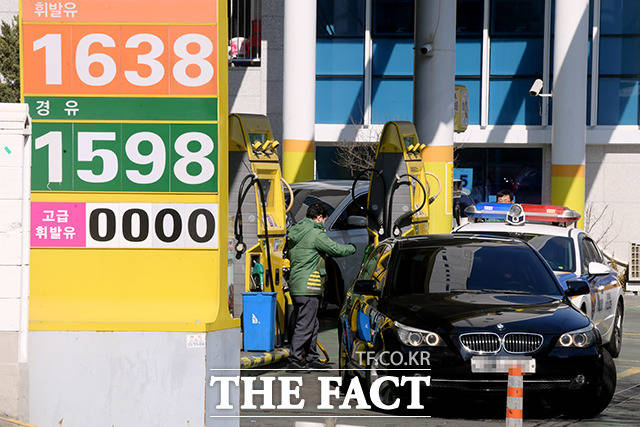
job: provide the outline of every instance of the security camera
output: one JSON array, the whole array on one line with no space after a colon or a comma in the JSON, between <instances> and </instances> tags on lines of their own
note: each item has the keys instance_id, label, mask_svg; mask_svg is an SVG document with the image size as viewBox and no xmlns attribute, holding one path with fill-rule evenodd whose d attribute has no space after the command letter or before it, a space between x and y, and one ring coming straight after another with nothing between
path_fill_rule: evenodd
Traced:
<instances>
[{"instance_id":1,"label":"security camera","mask_svg":"<svg viewBox=\"0 0 640 427\"><path fill-rule=\"evenodd\" d=\"M536 79L532 85L529 91L530 96L539 96L543 88L543 81L540 79Z\"/></svg>"},{"instance_id":2,"label":"security camera","mask_svg":"<svg viewBox=\"0 0 640 427\"><path fill-rule=\"evenodd\" d=\"M433 52L433 45L430 43L426 43L420 47L420 51L422 55L428 56L432 56Z\"/></svg>"}]
</instances>

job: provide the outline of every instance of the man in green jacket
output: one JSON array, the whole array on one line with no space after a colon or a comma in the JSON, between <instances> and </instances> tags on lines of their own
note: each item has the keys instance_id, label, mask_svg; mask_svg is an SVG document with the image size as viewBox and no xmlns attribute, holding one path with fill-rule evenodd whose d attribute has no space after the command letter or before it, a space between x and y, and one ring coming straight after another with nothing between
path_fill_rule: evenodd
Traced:
<instances>
[{"instance_id":1,"label":"man in green jacket","mask_svg":"<svg viewBox=\"0 0 640 427\"><path fill-rule=\"evenodd\" d=\"M294 307L294 329L291 342L290 368L302 368L306 363L309 368L325 368L325 364L320 362L316 344L317 340L319 325L317 314L323 290L326 273L324 266L324 257L342 257L354 254L356 249L353 244L342 245L331 240L326 234L324 222L328 215L326 207L319 203L314 203L309 206L306 214L306 218L293 226L287 231L287 242L291 264L290 276L288 282Z\"/></svg>"}]
</instances>

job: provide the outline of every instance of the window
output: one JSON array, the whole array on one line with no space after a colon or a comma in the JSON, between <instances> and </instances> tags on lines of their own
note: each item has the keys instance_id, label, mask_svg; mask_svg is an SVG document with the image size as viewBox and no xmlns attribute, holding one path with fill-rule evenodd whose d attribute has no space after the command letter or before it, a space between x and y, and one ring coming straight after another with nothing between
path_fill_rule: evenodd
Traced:
<instances>
[{"instance_id":1,"label":"window","mask_svg":"<svg viewBox=\"0 0 640 427\"><path fill-rule=\"evenodd\" d=\"M414 32L414 0L373 0L373 32L374 36L412 36Z\"/></svg>"},{"instance_id":2,"label":"window","mask_svg":"<svg viewBox=\"0 0 640 427\"><path fill-rule=\"evenodd\" d=\"M355 201L351 201L348 206L344 209L340 215L333 224L332 229L337 230L347 230L357 228L361 227L354 227L348 224L347 220L349 216L366 216L366 210L362 207L366 206L367 200L367 194L363 194L365 195L358 196Z\"/></svg>"},{"instance_id":3,"label":"window","mask_svg":"<svg viewBox=\"0 0 640 427\"><path fill-rule=\"evenodd\" d=\"M602 257L594 242L589 238L585 236L583 239L581 247L582 257L582 266L584 273L588 272L588 266L590 262L602 262Z\"/></svg>"},{"instance_id":4,"label":"window","mask_svg":"<svg viewBox=\"0 0 640 427\"><path fill-rule=\"evenodd\" d=\"M364 15L365 9L364 4L365 0L351 0L347 1L333 0L318 0L317 5L317 37L322 38L345 37L353 37L364 38Z\"/></svg>"},{"instance_id":5,"label":"window","mask_svg":"<svg viewBox=\"0 0 640 427\"><path fill-rule=\"evenodd\" d=\"M395 274L388 295L397 296L425 295L454 292L475 291L507 291L547 295L558 295L559 291L551 274L545 267L543 263L528 246L511 244L506 245L502 242L472 242L465 244L433 247L409 248L401 250L398 254L398 262L394 268Z\"/></svg>"},{"instance_id":6,"label":"window","mask_svg":"<svg viewBox=\"0 0 640 427\"><path fill-rule=\"evenodd\" d=\"M573 240L568 237L531 234L517 233L490 233L492 234L503 235L517 238L525 241L538 250L543 257L554 271L573 272L575 268L575 256Z\"/></svg>"},{"instance_id":7,"label":"window","mask_svg":"<svg viewBox=\"0 0 640 427\"><path fill-rule=\"evenodd\" d=\"M495 202L497 193L503 189L508 189L513 192L518 203L529 203L538 204L542 202L542 148L457 148L454 153L454 164L455 168L467 169L465 173L471 188L465 187L471 191L471 197L477 202Z\"/></svg>"},{"instance_id":8,"label":"window","mask_svg":"<svg viewBox=\"0 0 640 427\"><path fill-rule=\"evenodd\" d=\"M483 28L484 0L457 0L456 31L458 36L477 36L481 37Z\"/></svg>"},{"instance_id":9,"label":"window","mask_svg":"<svg viewBox=\"0 0 640 427\"><path fill-rule=\"evenodd\" d=\"M228 22L229 44L228 50L230 63L234 66L253 66L260 65L261 33L261 0L228 0L228 10L229 18Z\"/></svg>"},{"instance_id":10,"label":"window","mask_svg":"<svg viewBox=\"0 0 640 427\"><path fill-rule=\"evenodd\" d=\"M544 0L493 0L491 6L491 36L533 35L542 36L544 24Z\"/></svg>"}]
</instances>

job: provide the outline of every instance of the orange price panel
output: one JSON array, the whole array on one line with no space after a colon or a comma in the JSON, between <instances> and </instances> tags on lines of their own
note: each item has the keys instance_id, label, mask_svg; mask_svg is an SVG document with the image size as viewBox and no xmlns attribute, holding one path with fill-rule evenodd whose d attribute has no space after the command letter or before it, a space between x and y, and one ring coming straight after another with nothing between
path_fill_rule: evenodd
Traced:
<instances>
[{"instance_id":1,"label":"orange price panel","mask_svg":"<svg viewBox=\"0 0 640 427\"><path fill-rule=\"evenodd\" d=\"M218 65L217 60L217 27L171 26L169 30L169 41L172 47L171 49L170 62L172 78L170 82L170 95L218 95L217 78Z\"/></svg>"},{"instance_id":2,"label":"orange price panel","mask_svg":"<svg viewBox=\"0 0 640 427\"><path fill-rule=\"evenodd\" d=\"M185 1L165 0L111 0L107 1L89 0L58 1L22 0L22 13L24 22L60 22L71 23L75 22L92 23L215 23L217 19L217 0L189 0Z\"/></svg>"},{"instance_id":3,"label":"orange price panel","mask_svg":"<svg viewBox=\"0 0 640 427\"><path fill-rule=\"evenodd\" d=\"M74 51L72 55L72 68L66 76L71 78L72 94L112 94L123 93L123 74L121 56L123 45L120 26L71 26L72 45Z\"/></svg>"},{"instance_id":4,"label":"orange price panel","mask_svg":"<svg viewBox=\"0 0 640 427\"><path fill-rule=\"evenodd\" d=\"M122 52L123 92L129 94L169 94L169 82L171 75L169 66L170 46L168 42L169 30L167 26L121 26L121 34L124 45Z\"/></svg>"},{"instance_id":5,"label":"orange price panel","mask_svg":"<svg viewBox=\"0 0 640 427\"><path fill-rule=\"evenodd\" d=\"M217 26L172 26L100 25L96 26L78 25L45 25L25 24L23 48L25 95L59 94L92 95L217 95Z\"/></svg>"},{"instance_id":6,"label":"orange price panel","mask_svg":"<svg viewBox=\"0 0 640 427\"><path fill-rule=\"evenodd\" d=\"M70 26L52 25L23 25L23 62L24 94L52 94L56 93L65 94L71 93L71 81L69 77L73 69L72 60L75 48L72 44Z\"/></svg>"}]
</instances>

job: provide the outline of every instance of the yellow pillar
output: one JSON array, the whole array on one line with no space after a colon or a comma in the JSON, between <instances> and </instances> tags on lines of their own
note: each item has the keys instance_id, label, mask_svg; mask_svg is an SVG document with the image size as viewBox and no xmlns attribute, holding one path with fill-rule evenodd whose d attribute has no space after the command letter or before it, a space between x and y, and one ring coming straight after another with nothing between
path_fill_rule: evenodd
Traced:
<instances>
[{"instance_id":1,"label":"yellow pillar","mask_svg":"<svg viewBox=\"0 0 640 427\"><path fill-rule=\"evenodd\" d=\"M429 234L443 234L450 233L452 228L452 207L453 201L452 196L453 174L453 145L446 145L444 146L428 146L422 152L422 158L425 165L426 171L432 173L437 176L440 183L440 194L430 207ZM438 190L438 184L432 176L427 177L429 183L431 196Z\"/></svg>"},{"instance_id":2,"label":"yellow pillar","mask_svg":"<svg viewBox=\"0 0 640 427\"><path fill-rule=\"evenodd\" d=\"M288 182L301 182L314 179L314 166L315 150L313 141L306 140L284 139L283 144L283 177Z\"/></svg>"},{"instance_id":3,"label":"yellow pillar","mask_svg":"<svg viewBox=\"0 0 640 427\"><path fill-rule=\"evenodd\" d=\"M554 164L552 167L552 177L551 181L552 189L552 204L556 205L565 206L580 213L582 217L577 224L577 228L584 228L585 185L585 164L573 165L566 165Z\"/></svg>"}]
</instances>

